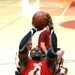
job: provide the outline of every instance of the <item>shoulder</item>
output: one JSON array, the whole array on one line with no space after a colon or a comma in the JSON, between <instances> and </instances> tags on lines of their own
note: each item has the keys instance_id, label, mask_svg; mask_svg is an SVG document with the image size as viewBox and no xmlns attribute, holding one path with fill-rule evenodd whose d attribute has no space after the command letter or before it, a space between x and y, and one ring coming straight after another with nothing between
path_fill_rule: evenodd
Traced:
<instances>
[{"instance_id":1,"label":"shoulder","mask_svg":"<svg viewBox=\"0 0 75 75\"><path fill-rule=\"evenodd\" d=\"M47 63L47 59L45 58L40 61L46 63Z\"/></svg>"},{"instance_id":2,"label":"shoulder","mask_svg":"<svg viewBox=\"0 0 75 75\"><path fill-rule=\"evenodd\" d=\"M45 30L41 32L40 35L47 35L47 31Z\"/></svg>"}]
</instances>

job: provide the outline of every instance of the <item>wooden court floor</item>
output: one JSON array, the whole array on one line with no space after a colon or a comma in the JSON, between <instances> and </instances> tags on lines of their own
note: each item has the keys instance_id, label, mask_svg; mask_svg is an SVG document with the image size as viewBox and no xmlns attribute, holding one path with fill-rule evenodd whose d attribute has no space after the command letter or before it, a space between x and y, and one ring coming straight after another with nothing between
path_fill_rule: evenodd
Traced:
<instances>
[{"instance_id":1,"label":"wooden court floor","mask_svg":"<svg viewBox=\"0 0 75 75\"><path fill-rule=\"evenodd\" d=\"M26 33L32 28L31 21L32 16L36 11L41 10L48 12L52 17L53 20L55 33L57 34L58 40L58 47L60 47L60 48L65 50L65 53L63 57L64 59L64 67L67 67L68 69L69 70L67 75L73 75L75 74L74 69L75 71L75 29L72 29L64 27L63 27L59 24L63 22L75 20L75 7L70 8L70 6L73 1L74 0L10 0L12 1L8 0L0 0L0 75L15 75L14 72L16 70L15 61L15 54L18 50L18 46L21 40ZM34 35L32 39L33 39L33 47L37 45L37 43L36 38L37 40L40 32L40 31L38 32Z\"/></svg>"}]
</instances>

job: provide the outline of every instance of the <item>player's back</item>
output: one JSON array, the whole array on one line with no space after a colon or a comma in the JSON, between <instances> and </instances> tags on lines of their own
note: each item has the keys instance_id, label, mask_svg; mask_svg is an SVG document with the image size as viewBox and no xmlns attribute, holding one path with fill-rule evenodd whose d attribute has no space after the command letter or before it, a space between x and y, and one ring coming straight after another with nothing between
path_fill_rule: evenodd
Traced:
<instances>
[{"instance_id":1,"label":"player's back","mask_svg":"<svg viewBox=\"0 0 75 75\"><path fill-rule=\"evenodd\" d=\"M46 60L41 60L40 62L36 63L34 60L30 59L28 63L22 73L22 75L53 75L51 70L49 69L48 68L48 64L47 66Z\"/></svg>"}]
</instances>

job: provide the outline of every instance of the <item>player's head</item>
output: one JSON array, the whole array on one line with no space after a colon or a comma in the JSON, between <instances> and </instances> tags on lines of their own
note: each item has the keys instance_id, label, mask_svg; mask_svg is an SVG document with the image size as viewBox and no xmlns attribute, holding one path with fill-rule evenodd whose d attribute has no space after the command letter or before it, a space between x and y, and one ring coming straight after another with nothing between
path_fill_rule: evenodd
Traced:
<instances>
[{"instance_id":1,"label":"player's head","mask_svg":"<svg viewBox=\"0 0 75 75\"><path fill-rule=\"evenodd\" d=\"M40 60L42 56L42 54L41 50L37 47L33 48L30 52L30 57L35 60Z\"/></svg>"},{"instance_id":2,"label":"player's head","mask_svg":"<svg viewBox=\"0 0 75 75\"><path fill-rule=\"evenodd\" d=\"M50 15L49 14L48 12L46 16L48 17L46 17L48 21L48 26L49 24L51 28L53 25L52 19Z\"/></svg>"},{"instance_id":3,"label":"player's head","mask_svg":"<svg viewBox=\"0 0 75 75\"><path fill-rule=\"evenodd\" d=\"M32 48L32 39L30 39L26 46L28 50L31 50Z\"/></svg>"}]
</instances>

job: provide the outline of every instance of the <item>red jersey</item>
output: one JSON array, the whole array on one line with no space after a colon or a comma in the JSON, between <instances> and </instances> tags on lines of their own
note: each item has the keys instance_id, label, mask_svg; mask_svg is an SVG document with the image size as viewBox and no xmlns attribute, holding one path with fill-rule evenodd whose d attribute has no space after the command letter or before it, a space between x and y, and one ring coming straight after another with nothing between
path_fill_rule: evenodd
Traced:
<instances>
[{"instance_id":1,"label":"red jersey","mask_svg":"<svg viewBox=\"0 0 75 75\"><path fill-rule=\"evenodd\" d=\"M50 33L47 31L45 30L42 32L41 33L39 36L38 42L38 46L42 52L43 52L43 51L40 44L42 42L44 42L47 49L50 48Z\"/></svg>"},{"instance_id":2,"label":"red jersey","mask_svg":"<svg viewBox=\"0 0 75 75\"><path fill-rule=\"evenodd\" d=\"M40 62L38 62L38 63L31 59L30 59L24 70L22 71L22 75L53 75L53 71L51 70L49 70L46 60L42 59L44 60L40 60Z\"/></svg>"}]
</instances>

